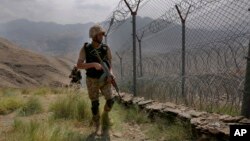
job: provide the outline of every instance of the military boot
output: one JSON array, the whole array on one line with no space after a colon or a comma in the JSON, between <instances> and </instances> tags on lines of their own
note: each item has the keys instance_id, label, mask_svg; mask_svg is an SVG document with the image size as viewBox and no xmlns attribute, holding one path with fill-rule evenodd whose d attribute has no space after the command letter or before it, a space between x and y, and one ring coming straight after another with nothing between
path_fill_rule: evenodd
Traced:
<instances>
[{"instance_id":1,"label":"military boot","mask_svg":"<svg viewBox=\"0 0 250 141\"><path fill-rule=\"evenodd\" d=\"M100 116L99 114L94 116L93 115L91 122L90 121L90 126L94 126L95 128L95 134L99 135L103 134L101 132Z\"/></svg>"}]
</instances>

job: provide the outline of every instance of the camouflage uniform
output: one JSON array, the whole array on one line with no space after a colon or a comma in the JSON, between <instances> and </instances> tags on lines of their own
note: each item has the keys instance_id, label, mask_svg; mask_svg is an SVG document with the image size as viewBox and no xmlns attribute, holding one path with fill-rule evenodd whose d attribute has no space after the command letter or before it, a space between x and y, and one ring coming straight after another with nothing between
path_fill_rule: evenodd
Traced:
<instances>
[{"instance_id":1,"label":"camouflage uniform","mask_svg":"<svg viewBox=\"0 0 250 141\"><path fill-rule=\"evenodd\" d=\"M96 124L97 129L98 127L100 122L99 103L99 96L100 92L105 97L106 101L106 103L104 107L104 112L102 116L102 119L108 119L109 121L108 113L112 108L114 102L111 87L111 83L110 83L105 80L101 82L100 79L104 72L103 70L97 70L94 68L88 68L90 69L86 69L86 83L88 91L88 94L92 104L91 108L93 116L92 120L94 124ZM93 49L92 45L90 43L89 45L85 44L81 49L78 61L88 63L100 63L95 53L96 53ZM96 48L96 50L99 54L104 62L108 62L105 64L109 64L108 67L111 68L111 52L108 46L101 44L100 48Z\"/></svg>"},{"instance_id":2,"label":"camouflage uniform","mask_svg":"<svg viewBox=\"0 0 250 141\"><path fill-rule=\"evenodd\" d=\"M89 97L91 101L99 100L99 95L101 90L101 94L105 97L106 100L112 99L113 97L112 91L111 88L111 83L105 82L100 82L99 78L100 76L95 77L96 74L99 73L100 73L100 75L104 72L100 71L97 71L94 69L90 69L86 71L87 78L86 76L86 81L88 92ZM83 61L84 61L88 58L86 52L86 45L84 48L83 46L80 52L79 59ZM102 57L105 58L107 59L105 60L110 60L112 59L111 52L109 48L110 47L104 46L106 47L105 51L106 49L107 54ZM91 74L91 72L92 72L94 73ZM93 56L95 56L94 53ZM89 70L90 73L88 73ZM93 75L95 76L90 76ZM101 52L100 50L99 52Z\"/></svg>"},{"instance_id":3,"label":"camouflage uniform","mask_svg":"<svg viewBox=\"0 0 250 141\"><path fill-rule=\"evenodd\" d=\"M97 52L102 60L102 61L106 63L109 69L111 69L111 58L112 60L110 48L106 45L102 44L103 37L105 33L104 29L99 25L94 25L94 26L90 28L89 33L90 38L92 38L92 44L89 44L85 43L80 52L79 56L78 63L77 63L80 68L86 69L86 81L88 92L89 97L91 101L92 106L91 108L93 116L93 122L96 126L96 134L99 129L100 122L99 103L99 93L101 92L102 96L103 94L106 100L106 103L104 107L104 112L102 116L102 119L107 119L108 117L108 113L111 109L113 105L114 102L111 87L111 83L100 79L101 77L104 73L103 69L100 68L100 61L96 54Z\"/></svg>"},{"instance_id":4,"label":"camouflage uniform","mask_svg":"<svg viewBox=\"0 0 250 141\"><path fill-rule=\"evenodd\" d=\"M109 83L101 83L100 84L99 79L97 79L88 77L87 76L86 81L88 92L89 97L91 101L99 100L99 95L101 90L101 94L105 97L106 100L114 98L113 97L111 88L111 84Z\"/></svg>"}]
</instances>

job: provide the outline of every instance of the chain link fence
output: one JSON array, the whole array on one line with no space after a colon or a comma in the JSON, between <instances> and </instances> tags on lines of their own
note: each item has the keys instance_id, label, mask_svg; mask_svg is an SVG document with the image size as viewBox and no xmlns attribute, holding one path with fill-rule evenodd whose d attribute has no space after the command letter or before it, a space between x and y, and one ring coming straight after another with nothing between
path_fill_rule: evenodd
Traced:
<instances>
[{"instance_id":1,"label":"chain link fence","mask_svg":"<svg viewBox=\"0 0 250 141\"><path fill-rule=\"evenodd\" d=\"M248 11L250 4L250 0L142 0L137 15L137 30L136 32L138 41L137 48L137 75L138 73L137 84L138 95L163 102L169 101L179 104L183 104L186 97L189 106L202 110L235 115L239 114L242 101L244 81L246 66L246 59L244 58L247 54L248 45L250 37L250 14ZM121 0L118 6L104 24L107 29L110 25L109 45L117 49L112 49L119 54L119 58L113 55L115 60L113 64L116 71L115 72L122 90L132 92L133 69L132 64L132 36L131 19L129 11L124 2ZM186 36L185 43L186 47L185 54L185 98L181 95L182 69L182 26L180 17L176 9L176 5L180 10L183 17L188 13L185 23L186 28L185 35ZM129 0L129 3L135 8L138 1ZM109 24L111 20L115 22L111 25Z\"/></svg>"}]
</instances>

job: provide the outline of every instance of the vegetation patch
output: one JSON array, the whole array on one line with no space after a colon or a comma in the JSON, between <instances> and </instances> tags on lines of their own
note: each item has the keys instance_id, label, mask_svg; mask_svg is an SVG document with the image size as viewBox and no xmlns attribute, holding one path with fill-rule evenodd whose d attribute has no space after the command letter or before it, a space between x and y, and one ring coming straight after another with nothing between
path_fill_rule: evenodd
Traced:
<instances>
[{"instance_id":1,"label":"vegetation patch","mask_svg":"<svg viewBox=\"0 0 250 141\"><path fill-rule=\"evenodd\" d=\"M127 109L122 109L124 110L120 109L123 111L126 111L125 118L125 122L131 122L139 124L147 123L150 122L150 118L149 120L148 115L145 111L141 110L140 110L138 106L132 106Z\"/></svg>"},{"instance_id":2,"label":"vegetation patch","mask_svg":"<svg viewBox=\"0 0 250 141\"><path fill-rule=\"evenodd\" d=\"M50 111L53 112L53 117L56 119L75 119L81 121L82 121L85 119L89 119L91 116L90 106L82 96L75 94L70 94L60 98L54 103L50 106Z\"/></svg>"},{"instance_id":3,"label":"vegetation patch","mask_svg":"<svg viewBox=\"0 0 250 141\"><path fill-rule=\"evenodd\" d=\"M1 108L2 105L20 105L18 106L3 106L6 107L15 107L10 110L2 110L2 113L7 113L12 110L20 108L19 111L19 115L25 116L40 113L44 110L45 117L42 117L43 120L39 120L41 116L20 117L17 116L14 122L12 130L8 130L0 134L7 141L13 141L17 140L24 141L34 141L32 140L41 141L74 141L87 140L92 137L93 128L89 126L90 121L92 116L91 111L91 103L86 92L70 89L58 89L54 90L51 88L41 89L29 89L26 91L21 89L17 90L7 90L4 95L2 91L0 94L0 110L9 108ZM134 140L134 136L141 136L151 140L166 140L173 141L192 140L191 128L189 124L173 119L160 119L153 120L148 118L148 113L136 106L126 107L116 102L115 103L109 115L113 124L107 128L112 128L111 130L121 135L121 140ZM100 96L100 113L102 114L105 103L106 102L104 98ZM47 108L42 106L49 105L49 114L47 114ZM133 133L136 128L141 133ZM12 101L17 101L16 104L2 104L5 103L16 103ZM39 97L35 91L40 91ZM47 101L45 100L48 98L54 98ZM28 94L28 96L22 96L22 94ZM24 103L25 98L29 98ZM49 102L45 104L40 102ZM53 95L55 94L61 94L59 95ZM134 127L135 129L129 129ZM126 136L132 134L132 136ZM110 139L113 139L112 135ZM140 137L136 137L137 140ZM51 94L54 96L49 96Z\"/></svg>"},{"instance_id":4,"label":"vegetation patch","mask_svg":"<svg viewBox=\"0 0 250 141\"><path fill-rule=\"evenodd\" d=\"M86 140L86 136L82 135L81 134L77 132L73 132L73 131L66 127L58 126L54 124L50 124L50 125L46 122L40 122L32 120L33 121L26 122L19 120L15 120L13 125L14 129L9 133L6 136L6 141L17 141L15 140L24 141L79 141Z\"/></svg>"},{"instance_id":5,"label":"vegetation patch","mask_svg":"<svg viewBox=\"0 0 250 141\"><path fill-rule=\"evenodd\" d=\"M8 114L23 106L24 103L23 100L17 97L9 96L11 97L1 97L0 102L0 114Z\"/></svg>"},{"instance_id":6,"label":"vegetation patch","mask_svg":"<svg viewBox=\"0 0 250 141\"><path fill-rule=\"evenodd\" d=\"M22 106L19 112L20 115L25 116L26 116L39 113L43 111L41 102L39 100L37 97L32 97L30 98L29 98L27 102Z\"/></svg>"},{"instance_id":7,"label":"vegetation patch","mask_svg":"<svg viewBox=\"0 0 250 141\"><path fill-rule=\"evenodd\" d=\"M51 94L50 91L52 89L48 88L38 88L34 90L33 89L33 94L36 95L42 95Z\"/></svg>"},{"instance_id":8,"label":"vegetation patch","mask_svg":"<svg viewBox=\"0 0 250 141\"><path fill-rule=\"evenodd\" d=\"M147 126L147 128L143 128L145 133L149 138L157 140L163 140L174 141L178 141L191 140L192 136L191 126L189 123L183 122L179 120L171 121L173 120L163 119L156 119L153 123L145 125Z\"/></svg>"}]
</instances>

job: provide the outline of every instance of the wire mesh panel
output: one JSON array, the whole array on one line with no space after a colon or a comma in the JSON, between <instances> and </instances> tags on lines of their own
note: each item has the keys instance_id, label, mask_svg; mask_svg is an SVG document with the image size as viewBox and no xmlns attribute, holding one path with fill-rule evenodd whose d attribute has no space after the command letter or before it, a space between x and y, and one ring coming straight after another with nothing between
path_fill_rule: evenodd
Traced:
<instances>
[{"instance_id":1,"label":"wire mesh panel","mask_svg":"<svg viewBox=\"0 0 250 141\"><path fill-rule=\"evenodd\" d=\"M137 48L141 47L142 63L139 63L139 52L137 52L138 60L137 64L139 77L137 78L138 88L138 95L143 96L147 98L156 99L164 102L167 101L183 104L185 98L181 95L182 67L182 29L183 25L177 11L176 6L179 8L182 16L186 16L185 27L186 44L185 57L185 93L188 101L187 105L200 109L231 114L238 114L241 104L246 65L245 57L247 53L248 44L250 36L250 14L248 11L250 4L250 0L142 0L137 15L137 36L141 38L141 46L137 46ZM114 65L117 77L121 86L124 90L131 91L132 79L132 31L130 13L122 0L112 16L107 18L107 24L113 16L117 22L111 27L110 40L109 45L115 47L115 49L122 57L123 68L120 68L120 62L115 59ZM131 5L135 6L138 1L130 0ZM121 80L120 69L123 69L123 78ZM142 65L142 72L138 68ZM116 13L124 13L122 16Z\"/></svg>"}]
</instances>

